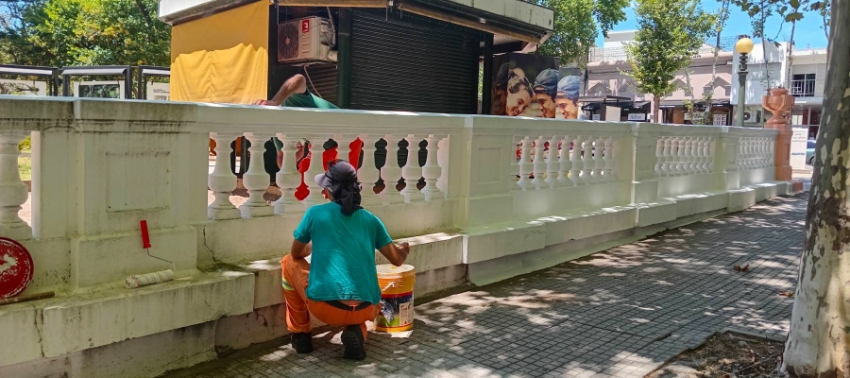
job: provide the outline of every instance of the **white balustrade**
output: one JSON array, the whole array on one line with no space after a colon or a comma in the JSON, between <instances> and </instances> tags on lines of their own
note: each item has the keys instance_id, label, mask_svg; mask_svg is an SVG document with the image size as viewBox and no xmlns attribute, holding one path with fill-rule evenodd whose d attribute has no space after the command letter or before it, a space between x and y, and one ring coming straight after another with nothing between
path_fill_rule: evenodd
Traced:
<instances>
[{"instance_id":1,"label":"white balustrade","mask_svg":"<svg viewBox=\"0 0 850 378\"><path fill-rule=\"evenodd\" d=\"M594 163L593 165L594 167L592 173L594 183L600 183L604 182L604 178L602 176L605 166L604 158L603 156L605 152L604 143L604 139L601 137L597 137L593 142L594 148L593 159Z\"/></svg>"},{"instance_id":2,"label":"white balustrade","mask_svg":"<svg viewBox=\"0 0 850 378\"><path fill-rule=\"evenodd\" d=\"M398 164L398 155L400 138L388 133L383 139L387 142L386 149L386 158L385 163L381 169L381 176L384 181L385 189L379 194L384 204L395 204L404 202L404 196L400 194L396 188L400 179L402 178L402 170Z\"/></svg>"},{"instance_id":3,"label":"white balustrade","mask_svg":"<svg viewBox=\"0 0 850 378\"><path fill-rule=\"evenodd\" d=\"M664 176L671 176L675 166L675 164L673 161L672 154L674 150L673 143L673 139L669 137L663 137L663 161L661 170Z\"/></svg>"},{"instance_id":4,"label":"white balustrade","mask_svg":"<svg viewBox=\"0 0 850 378\"><path fill-rule=\"evenodd\" d=\"M281 133L277 135L278 140L283 144L281 151L283 156L281 169L277 172L275 180L281 191L281 196L274 204L274 213L280 215L280 214L298 212L305 210L295 196L295 192L300 185L301 181L301 175L298 171L297 166L297 145L300 139Z\"/></svg>"},{"instance_id":5,"label":"white balustrade","mask_svg":"<svg viewBox=\"0 0 850 378\"><path fill-rule=\"evenodd\" d=\"M422 169L419 164L419 146L420 140L415 138L414 134L409 134L406 139L408 143L407 152L407 160L402 170L402 177L405 181L405 186L400 193L404 196L404 201L408 203L413 202L420 202L424 200L424 196L417 187L418 182L422 177Z\"/></svg>"},{"instance_id":6,"label":"white balustrade","mask_svg":"<svg viewBox=\"0 0 850 378\"><path fill-rule=\"evenodd\" d=\"M323 188L318 185L315 180L316 176L325 172L323 164L323 143L325 139L320 135L308 135L310 143L310 166L304 174L304 181L308 188L309 194L302 201L305 208L309 208L315 205L321 204L325 202L323 194Z\"/></svg>"},{"instance_id":7,"label":"white balustrade","mask_svg":"<svg viewBox=\"0 0 850 378\"><path fill-rule=\"evenodd\" d=\"M666 157L664 152L665 144L665 138L657 138L656 145L655 154L656 162L654 168L654 170L658 176L662 175L664 171L664 165Z\"/></svg>"},{"instance_id":8,"label":"white balustrade","mask_svg":"<svg viewBox=\"0 0 850 378\"><path fill-rule=\"evenodd\" d=\"M581 182L581 177L583 164L582 159L582 153L583 149L582 144L582 136L576 136L573 142L573 148L572 152L571 161L570 179L574 186L578 186Z\"/></svg>"},{"instance_id":9,"label":"white balustrade","mask_svg":"<svg viewBox=\"0 0 850 378\"><path fill-rule=\"evenodd\" d=\"M422 175L425 180L425 187L421 190L424 195L426 201L444 198L437 184L438 180L442 175L442 169L438 163L439 149L440 149L439 145L442 139L431 134L426 138L427 146L427 156L425 165L422 168Z\"/></svg>"},{"instance_id":10,"label":"white balustrade","mask_svg":"<svg viewBox=\"0 0 850 378\"><path fill-rule=\"evenodd\" d=\"M549 140L549 152L546 161L546 182L550 188L555 188L558 184L558 179L560 167L559 159L560 153L558 146L559 142L558 137L553 135Z\"/></svg>"},{"instance_id":11,"label":"white balustrade","mask_svg":"<svg viewBox=\"0 0 850 378\"><path fill-rule=\"evenodd\" d=\"M603 177L606 182L616 181L615 169L614 150L615 142L612 136L604 139L604 172Z\"/></svg>"},{"instance_id":12,"label":"white balustrade","mask_svg":"<svg viewBox=\"0 0 850 378\"><path fill-rule=\"evenodd\" d=\"M248 218L268 216L273 215L274 210L263 197L269 185L269 174L265 171L265 167L263 155L265 150L264 143L271 138L271 134L259 133L244 133L244 136L251 144L249 148L250 155L250 159L248 171L243 176L243 183L249 194L249 198L240 208L243 217Z\"/></svg>"},{"instance_id":13,"label":"white balustrade","mask_svg":"<svg viewBox=\"0 0 850 378\"><path fill-rule=\"evenodd\" d=\"M237 178L231 171L229 161L230 147L230 143L235 140L238 135L237 133L211 133L210 136L216 144L215 149L216 157L213 172L208 175L208 186L213 193L214 199L212 203L208 205L208 218L211 220L219 220L240 218L241 214L231 201L230 197L237 186Z\"/></svg>"},{"instance_id":14,"label":"white balustrade","mask_svg":"<svg viewBox=\"0 0 850 378\"><path fill-rule=\"evenodd\" d=\"M27 201L28 195L27 187L21 179L18 166L18 159L20 155L19 144L31 133L18 130L5 130L0 133L0 235L20 240L32 239L32 228L18 216L22 206Z\"/></svg>"},{"instance_id":15,"label":"white balustrade","mask_svg":"<svg viewBox=\"0 0 850 378\"><path fill-rule=\"evenodd\" d=\"M559 159L559 171L557 180L559 186L573 185L570 179L570 170L572 165L571 158L571 140L569 136L565 136L560 140Z\"/></svg>"},{"instance_id":16,"label":"white balustrade","mask_svg":"<svg viewBox=\"0 0 850 378\"><path fill-rule=\"evenodd\" d=\"M363 188L361 195L361 204L364 206L372 206L379 205L383 202L374 191L375 186L380 177L380 170L376 168L375 155L376 150L375 145L378 138L372 136L367 134L362 134L358 136L361 143L361 150L363 158L362 163L358 170L358 177L362 184Z\"/></svg>"},{"instance_id":17,"label":"white balustrade","mask_svg":"<svg viewBox=\"0 0 850 378\"><path fill-rule=\"evenodd\" d=\"M543 136L538 136L534 143L533 174L534 176L531 183L538 191L545 185L544 177L546 170L546 164L544 155L545 145L545 140Z\"/></svg>"},{"instance_id":18,"label":"white balustrade","mask_svg":"<svg viewBox=\"0 0 850 378\"><path fill-rule=\"evenodd\" d=\"M582 184L587 185L593 183L593 179L592 174L594 165L593 160L593 146L592 137L586 137L581 141L583 154L582 157L582 169L581 180Z\"/></svg>"},{"instance_id":19,"label":"white balustrade","mask_svg":"<svg viewBox=\"0 0 850 378\"><path fill-rule=\"evenodd\" d=\"M526 190L531 184L529 177L532 172L532 164L530 161L530 154L531 142L528 137L524 137L521 141L520 159L518 163L519 173L520 177L516 184L523 190Z\"/></svg>"}]
</instances>

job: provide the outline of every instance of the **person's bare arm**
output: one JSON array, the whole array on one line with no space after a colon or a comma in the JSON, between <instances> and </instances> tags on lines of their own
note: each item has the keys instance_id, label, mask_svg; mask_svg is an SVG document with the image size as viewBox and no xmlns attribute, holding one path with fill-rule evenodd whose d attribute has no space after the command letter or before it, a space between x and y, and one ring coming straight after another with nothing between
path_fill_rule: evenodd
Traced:
<instances>
[{"instance_id":1,"label":"person's bare arm","mask_svg":"<svg viewBox=\"0 0 850 378\"><path fill-rule=\"evenodd\" d=\"M406 242L398 246L393 243L390 243L383 247L378 250L389 260L389 262L396 266L401 266L406 260L409 254L410 250L410 245Z\"/></svg>"},{"instance_id":2,"label":"person's bare arm","mask_svg":"<svg viewBox=\"0 0 850 378\"><path fill-rule=\"evenodd\" d=\"M297 240L293 240L290 253L294 259L302 259L310 255L312 251L312 243L303 243Z\"/></svg>"},{"instance_id":3,"label":"person's bare arm","mask_svg":"<svg viewBox=\"0 0 850 378\"><path fill-rule=\"evenodd\" d=\"M253 105L261 105L280 106L287 98L293 94L303 93L307 91L307 83L305 77L299 73L284 82L277 94L270 100L258 100L253 103Z\"/></svg>"}]
</instances>

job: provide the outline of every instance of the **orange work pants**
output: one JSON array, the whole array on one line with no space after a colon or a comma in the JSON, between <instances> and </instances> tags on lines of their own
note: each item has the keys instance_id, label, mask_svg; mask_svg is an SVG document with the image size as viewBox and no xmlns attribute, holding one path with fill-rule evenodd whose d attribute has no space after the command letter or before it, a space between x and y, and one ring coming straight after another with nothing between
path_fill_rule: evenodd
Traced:
<instances>
[{"instance_id":1,"label":"orange work pants","mask_svg":"<svg viewBox=\"0 0 850 378\"><path fill-rule=\"evenodd\" d=\"M295 259L287 255L281 260L284 296L286 303L286 319L289 332L294 333L307 333L311 331L310 313L314 315L319 320L331 326L337 326L360 325L365 340L367 334L366 321L373 321L378 314L380 306L374 305L357 311L340 309L322 301L313 301L307 298L306 293L310 268L309 263L304 259Z\"/></svg>"}]
</instances>

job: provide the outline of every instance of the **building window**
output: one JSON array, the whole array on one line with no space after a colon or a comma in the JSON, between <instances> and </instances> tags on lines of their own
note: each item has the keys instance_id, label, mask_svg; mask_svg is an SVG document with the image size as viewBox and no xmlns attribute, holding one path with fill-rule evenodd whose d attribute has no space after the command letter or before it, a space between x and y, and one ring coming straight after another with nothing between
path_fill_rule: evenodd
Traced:
<instances>
[{"instance_id":1,"label":"building window","mask_svg":"<svg viewBox=\"0 0 850 378\"><path fill-rule=\"evenodd\" d=\"M791 94L797 97L813 97L815 94L815 74L797 74L799 75L794 75L791 84Z\"/></svg>"}]
</instances>

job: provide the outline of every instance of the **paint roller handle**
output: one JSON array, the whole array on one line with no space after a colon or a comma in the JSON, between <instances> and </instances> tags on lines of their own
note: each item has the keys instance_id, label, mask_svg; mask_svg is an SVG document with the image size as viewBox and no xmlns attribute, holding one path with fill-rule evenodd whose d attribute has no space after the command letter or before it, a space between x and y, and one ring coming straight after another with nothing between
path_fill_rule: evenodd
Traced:
<instances>
[{"instance_id":1,"label":"paint roller handle","mask_svg":"<svg viewBox=\"0 0 850 378\"><path fill-rule=\"evenodd\" d=\"M151 246L148 229L146 220L141 220L140 223L141 232L143 244L143 249L147 249L151 248Z\"/></svg>"}]
</instances>

